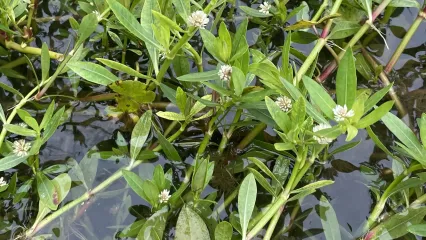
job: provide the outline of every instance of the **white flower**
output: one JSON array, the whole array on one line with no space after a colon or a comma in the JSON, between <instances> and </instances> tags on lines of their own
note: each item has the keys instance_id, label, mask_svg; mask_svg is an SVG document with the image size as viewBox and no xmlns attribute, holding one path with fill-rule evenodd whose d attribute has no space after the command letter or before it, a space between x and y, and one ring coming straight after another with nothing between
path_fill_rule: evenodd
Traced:
<instances>
[{"instance_id":1,"label":"white flower","mask_svg":"<svg viewBox=\"0 0 426 240\"><path fill-rule=\"evenodd\" d=\"M202 29L204 29L207 24L208 24L209 20L208 16L203 11L199 10L197 11L192 13L191 16L188 17L188 24L191 26L198 27Z\"/></svg>"},{"instance_id":2,"label":"white flower","mask_svg":"<svg viewBox=\"0 0 426 240\"><path fill-rule=\"evenodd\" d=\"M352 110L348 110L347 106L345 104L343 107L339 105L335 105L337 106L333 109L334 116L336 121L341 122L339 121L343 121L347 118L353 117L354 115L354 111Z\"/></svg>"},{"instance_id":3,"label":"white flower","mask_svg":"<svg viewBox=\"0 0 426 240\"><path fill-rule=\"evenodd\" d=\"M333 139L325 137L313 136L314 139L320 144L327 144L332 142L333 140ZM327 124L321 123L320 124L313 127L313 132L316 132L325 129L331 128L331 126Z\"/></svg>"},{"instance_id":4,"label":"white flower","mask_svg":"<svg viewBox=\"0 0 426 240\"><path fill-rule=\"evenodd\" d=\"M278 97L276 101L275 102L280 108L282 111L287 112L292 108L292 103L291 99L285 96L281 97Z\"/></svg>"},{"instance_id":5,"label":"white flower","mask_svg":"<svg viewBox=\"0 0 426 240\"><path fill-rule=\"evenodd\" d=\"M171 196L170 193L170 191L166 189L165 189L162 191L161 192L158 197L159 197L160 204L161 203L167 203L167 202Z\"/></svg>"},{"instance_id":6,"label":"white flower","mask_svg":"<svg viewBox=\"0 0 426 240\"><path fill-rule=\"evenodd\" d=\"M19 157L23 156L27 156L28 154L28 152L31 147L31 143L25 143L27 142L23 139L19 140L18 140L13 143L13 153Z\"/></svg>"},{"instance_id":7,"label":"white flower","mask_svg":"<svg viewBox=\"0 0 426 240\"><path fill-rule=\"evenodd\" d=\"M264 14L269 14L269 9L270 11L271 6L266 0L265 2L262 2L264 3L259 6L259 9L260 7L259 12L260 12Z\"/></svg>"},{"instance_id":8,"label":"white flower","mask_svg":"<svg viewBox=\"0 0 426 240\"><path fill-rule=\"evenodd\" d=\"M5 182L3 177L0 177L0 187L2 187L6 185L7 185L6 180Z\"/></svg>"},{"instance_id":9,"label":"white flower","mask_svg":"<svg viewBox=\"0 0 426 240\"><path fill-rule=\"evenodd\" d=\"M28 126L26 123L22 122L17 125L24 128L25 128L29 127Z\"/></svg>"},{"instance_id":10,"label":"white flower","mask_svg":"<svg viewBox=\"0 0 426 240\"><path fill-rule=\"evenodd\" d=\"M99 22L102 21L102 17L100 13L96 10L91 13L95 13L97 17L97 21Z\"/></svg>"},{"instance_id":11,"label":"white flower","mask_svg":"<svg viewBox=\"0 0 426 240\"><path fill-rule=\"evenodd\" d=\"M219 76L221 80L226 81L227 81L231 78L232 70L232 66L228 65L222 65L218 73Z\"/></svg>"}]
</instances>

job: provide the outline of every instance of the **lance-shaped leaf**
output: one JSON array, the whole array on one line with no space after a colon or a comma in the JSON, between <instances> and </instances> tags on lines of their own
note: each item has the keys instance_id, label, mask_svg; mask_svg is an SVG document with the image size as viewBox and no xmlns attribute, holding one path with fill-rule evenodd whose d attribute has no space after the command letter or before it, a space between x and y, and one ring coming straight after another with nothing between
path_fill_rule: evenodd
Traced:
<instances>
[{"instance_id":1,"label":"lance-shaped leaf","mask_svg":"<svg viewBox=\"0 0 426 240\"><path fill-rule=\"evenodd\" d=\"M134 160L138 160L135 158L137 158L149 134L151 127L151 122L152 112L148 111L144 113L135 126L132 132L132 134L130 142L130 157Z\"/></svg>"},{"instance_id":2,"label":"lance-shaped leaf","mask_svg":"<svg viewBox=\"0 0 426 240\"><path fill-rule=\"evenodd\" d=\"M120 79L105 68L97 64L88 62L74 61L76 62L71 62L67 64L68 67L77 74L88 81L93 83L102 85L106 86Z\"/></svg>"},{"instance_id":3,"label":"lance-shaped leaf","mask_svg":"<svg viewBox=\"0 0 426 240\"><path fill-rule=\"evenodd\" d=\"M336 87L337 103L342 106L346 105L350 109L351 109L356 97L357 80L355 63L353 53L351 48L348 48L346 51L344 56L340 62L337 73L336 82Z\"/></svg>"},{"instance_id":4,"label":"lance-shaped leaf","mask_svg":"<svg viewBox=\"0 0 426 240\"><path fill-rule=\"evenodd\" d=\"M328 118L333 119L334 117L333 109L335 108L336 104L331 97L326 91L323 87L313 80L307 77L303 77L303 82L310 95L312 102L315 103Z\"/></svg>"},{"instance_id":5,"label":"lance-shaped leaf","mask_svg":"<svg viewBox=\"0 0 426 240\"><path fill-rule=\"evenodd\" d=\"M247 233L247 228L253 212L256 200L257 192L257 188L255 179L253 173L249 173L245 178L241 184L238 195L238 203L239 217L241 225L242 231L242 235L244 239Z\"/></svg>"}]
</instances>

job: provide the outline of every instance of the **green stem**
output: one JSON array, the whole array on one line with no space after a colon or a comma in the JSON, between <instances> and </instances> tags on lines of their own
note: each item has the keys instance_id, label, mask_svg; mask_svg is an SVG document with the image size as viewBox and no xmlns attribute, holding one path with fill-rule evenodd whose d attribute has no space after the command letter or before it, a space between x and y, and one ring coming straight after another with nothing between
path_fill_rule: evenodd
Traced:
<instances>
[{"instance_id":1,"label":"green stem","mask_svg":"<svg viewBox=\"0 0 426 240\"><path fill-rule=\"evenodd\" d=\"M320 6L313 18L312 17L311 21L315 22L320 19L321 16L324 11L328 5L328 0L324 0L322 4Z\"/></svg>"},{"instance_id":2,"label":"green stem","mask_svg":"<svg viewBox=\"0 0 426 240\"><path fill-rule=\"evenodd\" d=\"M290 221L288 225L283 227L275 236L273 239L280 239L283 235L283 234L287 232L292 228L296 217L300 209L300 203L295 206L292 212L290 217ZM302 201L303 197L301 200Z\"/></svg>"},{"instance_id":3,"label":"green stem","mask_svg":"<svg viewBox=\"0 0 426 240\"><path fill-rule=\"evenodd\" d=\"M386 204L386 202L392 192L396 186L400 183L410 174L414 171L418 170L423 169L422 165L421 164L417 164L412 166L406 170L393 180L391 184L387 187L385 191L380 198L378 202L375 206L367 221L364 231L365 232L372 227L372 226L380 215L384 208Z\"/></svg>"},{"instance_id":4,"label":"green stem","mask_svg":"<svg viewBox=\"0 0 426 240\"><path fill-rule=\"evenodd\" d=\"M273 217L270 222L266 232L263 238L263 240L270 240L280 217L284 209L284 205L283 207L282 205Z\"/></svg>"},{"instance_id":5,"label":"green stem","mask_svg":"<svg viewBox=\"0 0 426 240\"><path fill-rule=\"evenodd\" d=\"M233 133L235 129L235 125L233 125L228 129L230 130L226 131L223 132L221 141L219 145L219 149L218 150L219 154L222 154L225 149L229 139L231 138ZM236 113L232 122L232 124L236 124L239 121L243 111L242 109L238 109L236 112Z\"/></svg>"},{"instance_id":6,"label":"green stem","mask_svg":"<svg viewBox=\"0 0 426 240\"><path fill-rule=\"evenodd\" d=\"M122 169L117 171L107 179L101 183L91 191L87 192L78 198L66 204L59 209L48 216L41 221L36 225L29 229L25 234L26 237L31 237L41 229L63 214L77 205L83 202L88 200L96 194L102 191L115 181L122 177ZM184 181L178 190L182 189L186 189L189 183L189 176L188 180ZM135 161L129 170L135 169L134 168L144 162L142 161ZM187 170L186 176L191 175L193 170L192 166ZM178 130L179 134L183 132ZM177 138L178 136L173 137ZM171 139L172 137L168 138ZM187 179L187 177L184 178Z\"/></svg>"},{"instance_id":7,"label":"green stem","mask_svg":"<svg viewBox=\"0 0 426 240\"><path fill-rule=\"evenodd\" d=\"M221 212L225 210L225 208L231 204L234 199L238 196L239 190L239 185L232 193L225 198L224 202L220 205L214 211L211 216L215 219L219 216Z\"/></svg>"},{"instance_id":8,"label":"green stem","mask_svg":"<svg viewBox=\"0 0 426 240\"><path fill-rule=\"evenodd\" d=\"M223 112L223 110L219 110L210 120L208 124L208 129L206 133L205 132L204 137L199 147L197 153L197 157L198 155L201 156L205 151L205 150L207 147L211 137L213 135L214 131L214 123Z\"/></svg>"},{"instance_id":9,"label":"green stem","mask_svg":"<svg viewBox=\"0 0 426 240\"><path fill-rule=\"evenodd\" d=\"M264 123L260 123L250 131L239 144L238 143L237 149L240 150L244 149L247 145L251 143L256 136L264 130L267 126L268 125Z\"/></svg>"},{"instance_id":10,"label":"green stem","mask_svg":"<svg viewBox=\"0 0 426 240\"><path fill-rule=\"evenodd\" d=\"M26 26L29 29L31 26L31 22L34 14L35 8L35 0L31 0L31 2L28 6L30 7L27 17L28 15L28 18Z\"/></svg>"},{"instance_id":11,"label":"green stem","mask_svg":"<svg viewBox=\"0 0 426 240\"><path fill-rule=\"evenodd\" d=\"M190 44L186 44L186 47L193 56L194 61L197 66L198 73L199 72L203 72L203 66L202 59L198 53Z\"/></svg>"},{"instance_id":12,"label":"green stem","mask_svg":"<svg viewBox=\"0 0 426 240\"><path fill-rule=\"evenodd\" d=\"M12 61L0 66L0 69L10 69L23 64L27 63L27 58L24 56Z\"/></svg>"},{"instance_id":13,"label":"green stem","mask_svg":"<svg viewBox=\"0 0 426 240\"><path fill-rule=\"evenodd\" d=\"M171 136L167 139L169 142L173 142L175 140L183 133L185 129L188 124L189 123L186 123L182 124L182 125L178 131L177 131ZM152 150L153 151L158 151L162 150L162 147L163 146L159 145Z\"/></svg>"},{"instance_id":14,"label":"green stem","mask_svg":"<svg viewBox=\"0 0 426 240\"><path fill-rule=\"evenodd\" d=\"M404 50L422 22L422 21L426 19L426 7L422 10L424 11L419 11L419 13L417 17L406 33L399 45L392 56L385 68L384 71L388 75L398 60Z\"/></svg>"},{"instance_id":15,"label":"green stem","mask_svg":"<svg viewBox=\"0 0 426 240\"><path fill-rule=\"evenodd\" d=\"M29 54L37 55L41 55L42 50L40 49L42 48L30 47L24 47L24 48L19 44L15 42L6 40L5 43L5 47L9 49L13 49L22 53ZM62 61L64 57L63 54L58 53L51 51L49 51L49 55L51 59L55 59L59 61Z\"/></svg>"},{"instance_id":16,"label":"green stem","mask_svg":"<svg viewBox=\"0 0 426 240\"><path fill-rule=\"evenodd\" d=\"M326 39L324 38L319 38L317 41L316 45L314 47L311 52L302 65L296 75L296 82L295 82L292 84L299 83L302 78L308 70L310 67L311 69L312 64L315 60L322 49L326 43Z\"/></svg>"}]
</instances>

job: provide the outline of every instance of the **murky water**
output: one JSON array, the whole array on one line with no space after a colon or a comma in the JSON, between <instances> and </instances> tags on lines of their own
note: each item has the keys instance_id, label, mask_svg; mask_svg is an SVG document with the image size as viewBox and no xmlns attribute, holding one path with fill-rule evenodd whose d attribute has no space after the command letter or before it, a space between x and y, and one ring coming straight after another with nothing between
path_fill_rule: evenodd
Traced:
<instances>
[{"instance_id":1,"label":"murky water","mask_svg":"<svg viewBox=\"0 0 426 240\"><path fill-rule=\"evenodd\" d=\"M374 202L373 198L367 186L375 176L367 175L358 170L360 166L368 166L379 175L392 166L391 162L369 139L366 132L361 131L355 140L361 142L356 148L334 156L334 160L323 165L319 176L324 179L334 179L336 183L321 190L327 195L337 215L340 225L349 232L355 231L368 216ZM80 160L94 145L103 150L110 150L113 145L116 132L126 128L122 122L105 117L103 111L109 102L91 103L77 102L71 117L65 124L61 126L43 149L41 156L41 164L46 165L63 162L70 158ZM135 215L148 211L146 204L130 190L131 203L123 204L124 180L118 180L107 191L119 190L111 193L112 197L108 196L100 196L87 203L88 208L81 211L77 219L63 218L61 223L64 227L59 234L63 239L112 239L117 231L134 222ZM422 104L426 96L424 81L426 77L426 23L423 23L419 28L390 75L390 80L395 82L400 96L409 112L411 122L425 110ZM74 10L77 5L72 1L42 1L38 16L64 16L58 21L40 23L36 43L40 48L42 42L46 42L53 51L65 52L69 43L73 39L67 20L70 8ZM397 9L388 24L380 26L391 50L386 49L380 37L376 37L369 45L369 51L373 53L381 64L386 64L399 43L405 31L411 24L417 14L417 9ZM11 239L18 226L29 227L32 219L36 216L36 206L30 200L20 204L6 203L0 214L15 214L15 221L11 227L0 227L0 239ZM290 235L298 239L309 238L324 239L320 229L322 228L320 220L314 209L304 220L297 222ZM57 79L56 88L50 90L49 94L73 95L73 91L79 91L79 97L94 92L103 92L105 88L92 88L82 84L76 90L68 79ZM94 186L100 183L123 165L120 161L100 160ZM163 164L166 169L173 168L176 177L182 178L184 166L174 164L162 157L151 163L143 164L138 170L149 174L154 164ZM24 92L31 89L34 79L23 80L10 78L0 75L0 82L10 84ZM200 142L202 135L198 127L194 125L189 133L180 139L180 143ZM380 122L373 126L373 130L387 143L391 143L390 134ZM315 207L318 203L317 194L306 198L303 202L301 209L305 211ZM13 101L8 93L0 89L0 100L4 108L13 107ZM190 163L196 148L184 147L178 148L186 159L186 163ZM249 37L249 44L253 44L259 32L254 24L250 24L248 33ZM307 54L313 45L293 45ZM325 65L332 57L322 53L319 63ZM93 52L98 54L102 49L99 43L91 43ZM376 88L376 84L362 80L359 75L359 84ZM121 57L120 50L102 54L117 58ZM277 228L281 228L289 223L289 214L286 219L278 223ZM344 144L344 137L333 144L332 149ZM30 76L29 68L20 66L19 71ZM133 61L138 56L128 52L128 62ZM263 137L270 140L271 129L267 129ZM125 221L116 227L116 219L124 217ZM283 38L276 35L276 44L282 44ZM40 64L38 60L33 63L38 72ZM61 104L68 104L69 100L62 97ZM308 1L309 5L317 5L319 1ZM243 132L234 134L236 138L242 137ZM65 201L72 200L74 195L70 194ZM10 177L15 171L9 171L5 176ZM220 141L219 137L214 136L212 141ZM300 5L299 0L289 4ZM233 158L232 154L225 153L227 157ZM208 187L209 191L215 191L214 187ZM219 182L230 179L215 179ZM68 216L74 216L73 209ZM236 207L234 202L229 209ZM348 168L347 161L353 165ZM223 201L223 196L216 201ZM290 212L294 206L289 205ZM103 30L99 26L98 33ZM223 189L218 189L221 195Z\"/></svg>"}]
</instances>

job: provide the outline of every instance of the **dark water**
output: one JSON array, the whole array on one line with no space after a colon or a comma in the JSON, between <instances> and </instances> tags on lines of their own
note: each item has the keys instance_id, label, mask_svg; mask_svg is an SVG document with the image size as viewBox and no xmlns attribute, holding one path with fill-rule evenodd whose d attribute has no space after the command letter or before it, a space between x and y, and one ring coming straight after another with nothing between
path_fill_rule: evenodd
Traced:
<instances>
[{"instance_id":1,"label":"dark water","mask_svg":"<svg viewBox=\"0 0 426 240\"><path fill-rule=\"evenodd\" d=\"M356 139L362 141L357 147L334 156L335 160L321 165L320 178L336 180L334 184L321 190L328 197L337 215L340 225L349 232L355 231L366 219L375 202L367 186L387 169L391 168L391 162L372 142L365 131L360 131ZM41 155L41 164L46 165L63 162L70 158L81 160L88 150L95 146L102 150L111 150L117 131L126 131L125 123L107 118L103 111L109 102L91 103L77 102L70 120L60 127L44 148ZM132 223L135 218L128 210L127 206L134 206L135 211L140 213L147 210L146 204L130 190L131 204L123 206L123 190L117 193L115 197L107 198L97 198L86 211L82 212L81 217L73 222L67 217L74 215L74 209L61 220L61 238L70 239L112 239L116 232L116 218L128 215L120 226L119 230ZM411 123L424 110L422 104L425 98L424 81L426 77L426 23L422 23L395 67L396 71L390 74L390 80L395 82L399 95L409 112L407 119L411 118ZM53 51L65 52L69 43L73 38L67 19L70 9L74 9L78 5L73 1L43 1L38 16L64 16L58 21L39 23L35 42L40 48L42 42L46 42ZM369 45L369 49L381 64L386 64L399 43L405 31L411 24L417 14L417 9L397 9L388 24L380 26L385 35L390 50L386 49L380 37L376 37ZM25 200L23 204L10 204L2 211L18 213L10 231L0 229L0 239L13 239L14 232L19 231L18 226L29 227L36 213L28 214L31 202ZM314 239L325 239L318 229L322 228L320 220L314 209L305 219L297 224L290 234L297 239L308 238L311 233ZM100 183L122 166L121 162L100 160L94 186ZM174 170L176 177L183 177L182 165L175 165L161 157L154 162L142 165L138 170L150 174L155 164L161 164ZM73 95L73 87L68 79L58 79L55 88L50 89L49 94ZM23 92L29 91L33 84L29 81L10 78L0 75L0 82L12 85ZM104 52L99 42L91 43L93 53L118 59L122 56L119 51ZM177 142L197 142L203 137L197 126L193 126L190 133ZM378 123L372 129L387 143L392 143L391 135L382 124ZM93 92L104 92L105 88L94 88L82 84L76 89L81 97ZM315 207L318 203L318 194L305 198L302 204L302 211ZM0 99L4 109L13 106L13 101L8 93L0 89ZM183 157L187 157L185 163L191 163L195 148L179 147ZM250 24L249 43L255 43L254 39L259 32L255 25ZM358 170L360 166L369 166L377 175L367 175ZM377 84L365 80L359 75L359 85L377 88ZM305 45L293 44L307 55L313 45ZM108 190L121 189L124 185L124 180L118 180ZM332 58L326 54L322 54L319 63L324 65ZM289 213L286 218L277 225L278 229L288 224ZM344 144L343 137L333 144L332 149ZM128 53L128 64L137 58L136 54ZM31 75L28 67L19 67L20 72ZM266 129L263 138L270 139L271 129ZM276 42L282 43L284 36L276 35ZM319 5L317 1L308 1L309 6ZM68 104L69 100L62 97L61 104ZM12 176L14 170L5 174L7 179ZM39 72L39 61L35 60L34 65ZM234 136L241 137L245 132L237 132ZM353 167L347 170L347 162L352 163ZM68 196L65 201L73 200L73 196ZM212 139L220 142L219 135ZM207 191L214 191L215 187L209 187ZM217 201L222 202L224 197L218 197ZM301 3L290 1L296 6ZM235 203L229 207L235 209ZM97 31L102 32L102 26Z\"/></svg>"}]
</instances>

